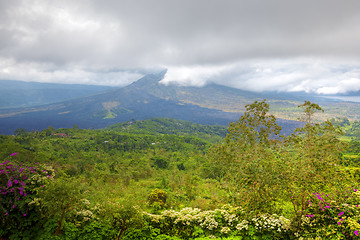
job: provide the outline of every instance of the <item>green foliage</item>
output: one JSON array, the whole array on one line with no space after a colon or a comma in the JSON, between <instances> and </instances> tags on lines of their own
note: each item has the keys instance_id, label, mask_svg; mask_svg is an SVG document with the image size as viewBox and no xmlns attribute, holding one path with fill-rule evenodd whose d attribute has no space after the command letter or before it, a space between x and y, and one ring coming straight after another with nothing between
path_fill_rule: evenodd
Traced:
<instances>
[{"instance_id":1,"label":"green foliage","mask_svg":"<svg viewBox=\"0 0 360 240\"><path fill-rule=\"evenodd\" d=\"M19 207L12 209L12 200L20 195L19 189L0 198L3 209L10 209L12 214L1 216L0 236L13 239L211 239L215 237L219 239L288 239L325 237L329 239L353 239L360 228L358 191L354 191L360 178L360 170L355 163L359 152L357 140L350 141L350 147L344 158L345 145L340 139L342 132L333 122L313 123L313 115L323 110L316 104L306 102L301 106L304 110L304 126L287 137L280 136L275 117L269 114L269 106L264 100L246 106L246 112L239 120L230 124L228 134L222 143L211 146L210 142L216 142L219 136L220 129L167 119L153 119L149 121L133 121L116 126L111 130L86 130L76 127L56 130L51 127L40 132L30 132L13 136L0 136L0 156L12 161L0 166L3 170L9 166L37 166L26 181L27 195L17 202ZM1 192L8 181L20 177L14 171L0 178ZM57 178L50 180L54 177L52 168L57 172ZM343 220L338 224L341 211ZM354 124L348 125L344 123L349 130ZM52 167L44 167L43 162ZM9 157L14 152L19 153Z\"/></svg>"},{"instance_id":2,"label":"green foliage","mask_svg":"<svg viewBox=\"0 0 360 240\"><path fill-rule=\"evenodd\" d=\"M217 142L222 138L226 136L227 131L226 127L218 125L213 126L207 125L202 125L186 121L178 120L167 118L152 118L147 120L137 121L129 121L125 123L120 123L114 124L106 128L106 130L110 130L118 132L126 132L134 134L167 134L184 135L196 137L212 142Z\"/></svg>"},{"instance_id":3,"label":"green foliage","mask_svg":"<svg viewBox=\"0 0 360 240\"><path fill-rule=\"evenodd\" d=\"M20 163L22 155L16 152L10 155L7 160L0 164L0 227L2 231L0 236L17 236L21 238L32 237L32 229L38 229L40 224L39 218L41 217L40 210L37 206L31 204L40 189L47 183L48 179L53 177L53 170L45 166L41 166L37 164L33 166Z\"/></svg>"},{"instance_id":4,"label":"green foliage","mask_svg":"<svg viewBox=\"0 0 360 240\"><path fill-rule=\"evenodd\" d=\"M165 169L168 168L169 164L169 160L166 157L162 156L155 156L151 158L151 160L156 167L161 169Z\"/></svg>"},{"instance_id":5,"label":"green foliage","mask_svg":"<svg viewBox=\"0 0 360 240\"><path fill-rule=\"evenodd\" d=\"M14 132L15 136L26 135L27 134L27 130L23 128L17 128Z\"/></svg>"},{"instance_id":6,"label":"green foliage","mask_svg":"<svg viewBox=\"0 0 360 240\"><path fill-rule=\"evenodd\" d=\"M153 189L149 195L148 198L149 205L154 208L160 208L160 209L164 208L167 200L168 194L166 191L159 189Z\"/></svg>"},{"instance_id":7,"label":"green foliage","mask_svg":"<svg viewBox=\"0 0 360 240\"><path fill-rule=\"evenodd\" d=\"M277 124L274 116L268 115L269 105L262 101L246 106L247 110L241 118L235 123L231 123L229 127L229 133L223 143L212 148L208 157L211 171L207 175L227 182L231 198L235 203L239 204L252 211L263 212L281 212L285 209L279 206L291 202L293 206L293 217L299 220L307 208L306 201L315 193L326 191L332 194L344 192L347 186L351 184L349 177L343 169L339 167L341 163L341 154L347 145L338 138L343 134L340 128L327 121L322 124L312 122L312 118L315 113L324 111L318 105L307 101L299 107L304 108L304 115L301 119L306 122L305 126L296 130L291 136L281 139L277 138L280 128Z\"/></svg>"},{"instance_id":8,"label":"green foliage","mask_svg":"<svg viewBox=\"0 0 360 240\"><path fill-rule=\"evenodd\" d=\"M279 189L282 185L281 176L281 172L278 166L279 161L278 154L278 139L276 139L281 129L277 124L274 116L268 115L269 105L264 101L245 106L247 110L244 114L237 122L230 123L229 128L229 134L225 137L225 142L212 148L208 156L213 171L210 176L220 179L225 179L231 183L230 190L238 193L232 196L236 202L257 211L267 211L271 210L276 199L279 194Z\"/></svg>"},{"instance_id":9,"label":"green foliage","mask_svg":"<svg viewBox=\"0 0 360 240\"><path fill-rule=\"evenodd\" d=\"M301 106L305 107L305 118L306 123L304 127L296 130L295 133L288 137L285 143L286 148L283 155L287 157L288 161L287 173L289 178L287 187L291 197L291 201L298 219L302 216L303 212L307 210L307 201L314 193L327 192L330 194L335 194L340 195L346 190L347 184L350 184L350 180L344 171L340 167L341 153L346 148L346 144L340 140L340 136L342 136L342 132L340 128L334 126L329 120L322 124L316 123L312 123L312 116L317 111L323 111L318 105L306 102Z\"/></svg>"},{"instance_id":10,"label":"green foliage","mask_svg":"<svg viewBox=\"0 0 360 240\"><path fill-rule=\"evenodd\" d=\"M63 226L66 219L75 208L79 205L80 201L83 197L84 189L83 185L79 179L70 178L66 177L58 178L49 184L41 191L38 194L39 199L43 212L44 213L49 216L53 216L57 219L58 227L55 233L60 235L62 232Z\"/></svg>"},{"instance_id":11,"label":"green foliage","mask_svg":"<svg viewBox=\"0 0 360 240\"><path fill-rule=\"evenodd\" d=\"M108 220L111 225L117 232L117 239L121 239L124 233L129 229L137 229L142 228L144 223L143 216L139 207L133 205L133 202L128 199L120 202L109 202L105 203L103 217Z\"/></svg>"}]
</instances>

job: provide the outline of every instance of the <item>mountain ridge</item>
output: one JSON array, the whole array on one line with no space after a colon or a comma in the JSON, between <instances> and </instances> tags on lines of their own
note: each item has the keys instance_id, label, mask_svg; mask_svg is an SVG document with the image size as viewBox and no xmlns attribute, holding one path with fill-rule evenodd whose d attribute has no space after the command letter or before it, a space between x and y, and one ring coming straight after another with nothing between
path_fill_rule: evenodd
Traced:
<instances>
[{"instance_id":1,"label":"mountain ridge","mask_svg":"<svg viewBox=\"0 0 360 240\"><path fill-rule=\"evenodd\" d=\"M0 133L10 134L17 128L24 128L28 130L44 129L51 125L56 128L71 127L75 124L82 128L103 128L115 123L128 121L132 119L141 120L156 117L172 118L202 124L212 124L228 125L229 122L237 120L245 109L245 105L266 99L271 108L271 113L277 116L282 125L295 127L298 123L294 121L302 113L298 106L311 97L294 94L259 93L251 92L214 84L210 84L204 87L182 86L175 84L164 84L160 82L164 78L166 71L157 73L149 74L125 87L113 89L100 93L61 102L33 107L10 109L0 109ZM319 98L327 111L331 110L337 114L346 111L351 112L354 118L360 118L360 104L347 103Z\"/></svg>"},{"instance_id":2,"label":"mountain ridge","mask_svg":"<svg viewBox=\"0 0 360 240\"><path fill-rule=\"evenodd\" d=\"M4 109L24 107L33 107L47 104L56 103L68 100L86 96L91 95L112 89L114 87L107 86L95 85L73 84L46 83L32 82L28 82L13 80L0 80L0 109Z\"/></svg>"}]
</instances>

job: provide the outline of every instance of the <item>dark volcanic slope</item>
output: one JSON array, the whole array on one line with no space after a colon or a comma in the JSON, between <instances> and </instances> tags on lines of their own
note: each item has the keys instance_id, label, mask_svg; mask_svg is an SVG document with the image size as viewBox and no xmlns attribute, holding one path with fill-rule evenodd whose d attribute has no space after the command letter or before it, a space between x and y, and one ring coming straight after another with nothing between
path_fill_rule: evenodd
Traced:
<instances>
[{"instance_id":1,"label":"dark volcanic slope","mask_svg":"<svg viewBox=\"0 0 360 240\"><path fill-rule=\"evenodd\" d=\"M64 127L71 127L75 124L82 128L102 128L114 123L134 119L145 119L151 117L167 117L191 121L204 124L220 124L225 125L239 117L239 114L233 113L227 113L217 110L209 109L168 99L163 99L155 96L146 91L149 87L156 87L158 82L163 78L164 73L158 74L148 75L127 87L110 91L100 94L55 104L44 105L39 107L15 109L0 110L0 134L12 134L16 128L24 128L28 130L38 130L46 128L50 126L57 128Z\"/></svg>"}]
</instances>

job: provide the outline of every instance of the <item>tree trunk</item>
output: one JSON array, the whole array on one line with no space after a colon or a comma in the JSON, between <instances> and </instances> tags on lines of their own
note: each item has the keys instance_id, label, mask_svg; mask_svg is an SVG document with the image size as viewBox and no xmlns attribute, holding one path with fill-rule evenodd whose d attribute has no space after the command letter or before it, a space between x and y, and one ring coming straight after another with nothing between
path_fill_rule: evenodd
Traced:
<instances>
[{"instance_id":1,"label":"tree trunk","mask_svg":"<svg viewBox=\"0 0 360 240\"><path fill-rule=\"evenodd\" d=\"M60 221L57 221L58 225L58 227L56 231L55 232L56 235L61 235L62 233L63 223L65 216L66 209L63 209L63 211L61 215Z\"/></svg>"},{"instance_id":2,"label":"tree trunk","mask_svg":"<svg viewBox=\"0 0 360 240\"><path fill-rule=\"evenodd\" d=\"M122 235L126 230L126 228L122 228L120 231L117 239L120 240L122 236Z\"/></svg>"}]
</instances>

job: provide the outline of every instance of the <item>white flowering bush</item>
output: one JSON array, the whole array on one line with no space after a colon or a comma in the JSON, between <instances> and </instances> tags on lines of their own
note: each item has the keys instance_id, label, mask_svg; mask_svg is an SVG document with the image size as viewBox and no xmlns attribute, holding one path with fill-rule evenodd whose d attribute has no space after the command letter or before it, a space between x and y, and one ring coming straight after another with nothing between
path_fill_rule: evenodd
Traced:
<instances>
[{"instance_id":1,"label":"white flowering bush","mask_svg":"<svg viewBox=\"0 0 360 240\"><path fill-rule=\"evenodd\" d=\"M73 212L73 217L72 217L74 220L76 225L79 226L82 224L86 224L87 223L91 220L96 219L94 212L94 208L91 205L90 201L87 199L81 199L79 203L76 207Z\"/></svg>"},{"instance_id":2,"label":"white flowering bush","mask_svg":"<svg viewBox=\"0 0 360 240\"><path fill-rule=\"evenodd\" d=\"M144 213L151 225L156 228L160 229L161 233L173 236L175 235L183 238L198 237L208 237L212 236L217 237L242 236L262 236L267 235L274 239L280 239L287 236L291 221L282 216L264 214L251 217L249 216L245 217L245 214L242 208L236 208L226 205L219 209L204 211L197 208L184 208L179 211L171 210L166 210L158 214Z\"/></svg>"}]
</instances>

